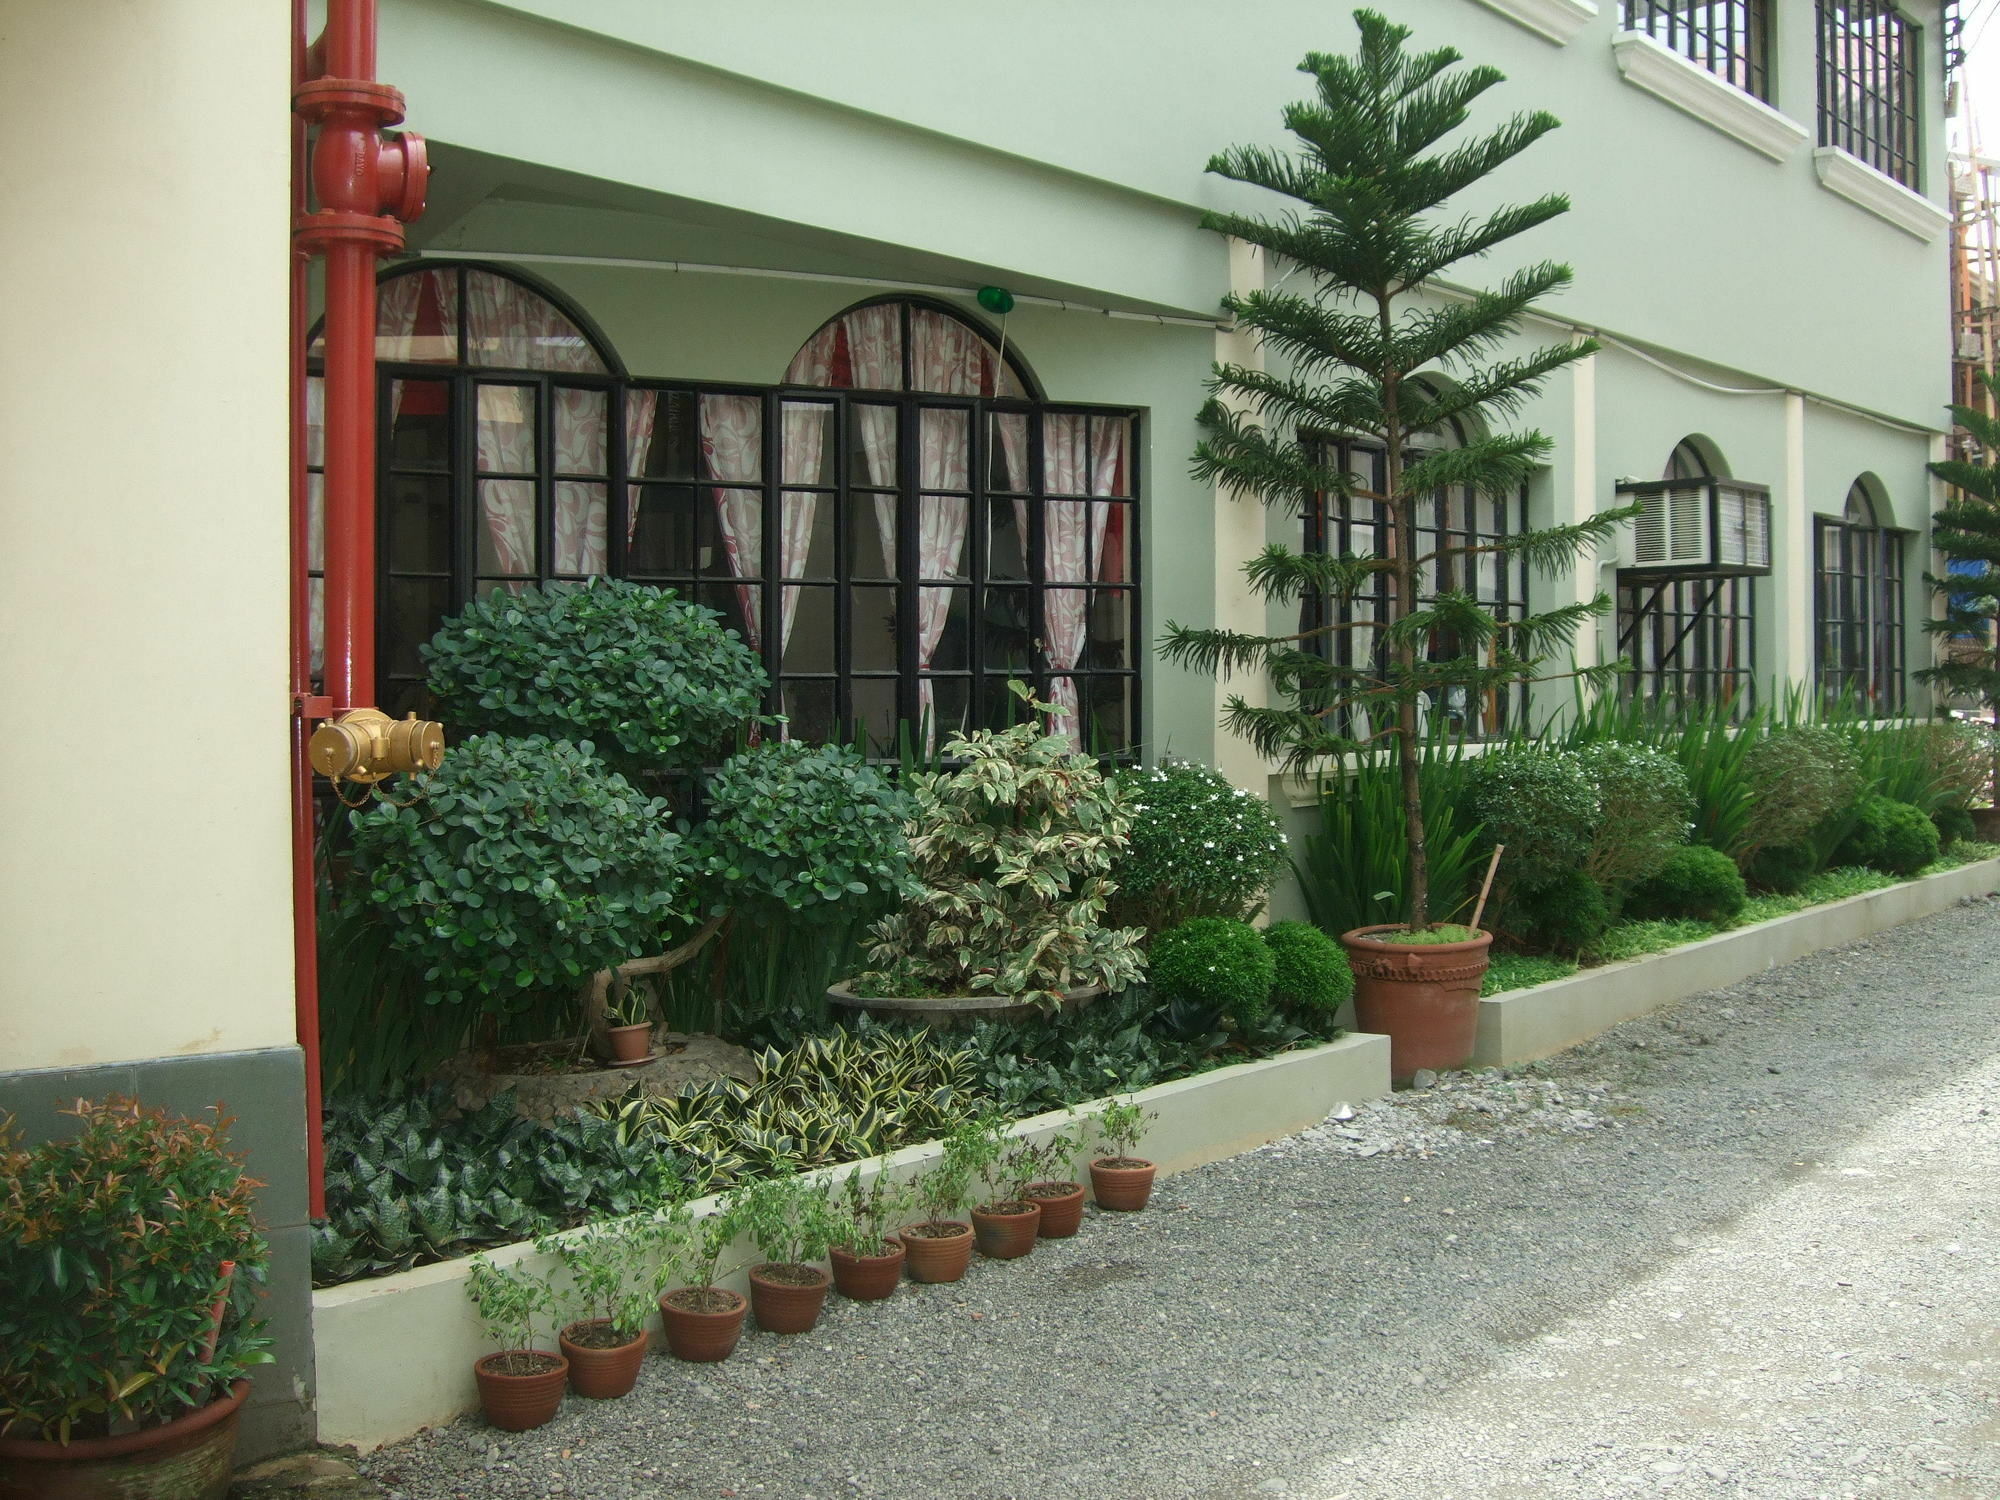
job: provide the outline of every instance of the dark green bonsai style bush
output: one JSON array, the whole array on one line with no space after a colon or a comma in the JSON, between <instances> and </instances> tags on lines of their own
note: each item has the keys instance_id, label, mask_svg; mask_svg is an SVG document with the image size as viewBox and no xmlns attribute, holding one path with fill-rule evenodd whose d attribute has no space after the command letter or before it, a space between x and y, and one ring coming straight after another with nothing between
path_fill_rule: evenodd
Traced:
<instances>
[{"instance_id":1,"label":"dark green bonsai style bush","mask_svg":"<svg viewBox=\"0 0 2000 1500\"><path fill-rule=\"evenodd\" d=\"M1271 999L1281 1010L1328 1018L1350 997L1353 987L1353 974L1340 947L1324 932L1307 922L1284 921L1271 924L1261 935L1274 963Z\"/></svg>"},{"instance_id":2,"label":"dark green bonsai style bush","mask_svg":"<svg viewBox=\"0 0 2000 1500\"><path fill-rule=\"evenodd\" d=\"M768 679L758 656L711 611L666 590L609 578L495 589L448 620L421 650L441 716L454 734L530 735L595 743L602 758L625 773L699 769L758 716Z\"/></svg>"},{"instance_id":3,"label":"dark green bonsai style bush","mask_svg":"<svg viewBox=\"0 0 2000 1500\"><path fill-rule=\"evenodd\" d=\"M1530 263L1465 301L1421 302L1434 279L1567 211L1559 194L1470 216L1447 206L1558 125L1545 112L1515 116L1485 135L1465 135L1471 103L1503 80L1493 67L1460 68L1456 50L1409 51L1407 29L1362 9L1355 57L1310 53L1301 65L1317 90L1283 114L1298 151L1239 146L1211 159L1208 170L1287 200L1276 218L1209 212L1202 223L1292 264L1303 280L1224 298L1224 310L1265 348L1271 367L1217 366L1192 473L1226 493L1298 515L1310 496L1326 496L1374 523L1378 552L1335 557L1271 545L1244 567L1251 590L1268 604L1326 621L1278 636L1168 625L1163 655L1194 672L1261 675L1275 702L1231 696L1223 722L1265 755L1299 772L1388 741L1395 750L1407 867L1405 922L1419 933L1434 923L1421 778L1423 705L1480 701L1514 684L1545 678L1544 666L1585 621L1612 607L1605 596L1503 621L1460 585L1423 597L1427 578L1467 579L1483 555L1517 556L1542 573L1564 573L1634 508L1472 545L1419 540L1418 512L1442 486L1511 498L1547 458L1553 443L1539 432L1482 432L1455 449L1423 444L1422 434L1514 411L1551 373L1596 349L1588 339L1487 360L1544 296L1569 284L1567 267ZM1360 439L1382 451L1379 489L1310 435ZM1380 648L1351 662L1336 643L1352 629L1370 631ZM1608 683L1615 666L1568 674Z\"/></svg>"},{"instance_id":4,"label":"dark green bonsai style bush","mask_svg":"<svg viewBox=\"0 0 2000 1500\"><path fill-rule=\"evenodd\" d=\"M1167 760L1152 768L1119 773L1116 781L1131 813L1130 843L1112 867L1118 893L1111 901L1111 921L1157 932L1197 917L1216 916L1247 920L1257 914L1274 879L1287 867L1286 839L1267 801L1233 785L1217 771L1193 762Z\"/></svg>"},{"instance_id":5,"label":"dark green bonsai style bush","mask_svg":"<svg viewBox=\"0 0 2000 1500\"><path fill-rule=\"evenodd\" d=\"M1898 876L1912 876L1937 860L1940 849L1939 831L1919 807L1877 796L1864 797L1855 809L1851 829L1835 855L1837 864L1860 865Z\"/></svg>"},{"instance_id":6,"label":"dark green bonsai style bush","mask_svg":"<svg viewBox=\"0 0 2000 1500\"><path fill-rule=\"evenodd\" d=\"M1632 889L1624 908L1628 916L1641 919L1694 919L1723 925L1740 916L1749 898L1746 883L1734 861L1721 851L1699 845L1686 845L1672 852L1662 866Z\"/></svg>"},{"instance_id":7,"label":"dark green bonsai style bush","mask_svg":"<svg viewBox=\"0 0 2000 1500\"><path fill-rule=\"evenodd\" d=\"M1156 936L1150 950L1151 979L1157 995L1166 1000L1179 1000L1229 1015L1240 1023L1254 1022L1268 1010L1276 977L1276 958L1257 931L1244 922L1224 917L1204 917L1191 920Z\"/></svg>"},{"instance_id":8,"label":"dark green bonsai style bush","mask_svg":"<svg viewBox=\"0 0 2000 1500\"><path fill-rule=\"evenodd\" d=\"M116 1096L63 1109L77 1123L74 1137L26 1146L10 1118L0 1123L0 1371L0 1433L61 1443L165 1424L228 1394L231 1384L271 1358L257 1306L269 1256L253 1214L253 1183L227 1148L228 1119L193 1120L142 1108L136 1100Z\"/></svg>"}]
</instances>

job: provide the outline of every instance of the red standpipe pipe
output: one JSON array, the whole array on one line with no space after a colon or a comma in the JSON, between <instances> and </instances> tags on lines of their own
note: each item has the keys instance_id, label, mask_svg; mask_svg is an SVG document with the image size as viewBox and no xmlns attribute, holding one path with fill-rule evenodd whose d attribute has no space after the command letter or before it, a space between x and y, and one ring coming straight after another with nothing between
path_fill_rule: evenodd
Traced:
<instances>
[{"instance_id":1,"label":"red standpipe pipe","mask_svg":"<svg viewBox=\"0 0 2000 1500\"><path fill-rule=\"evenodd\" d=\"M375 366L376 260L404 247L403 224L421 215L428 172L422 137L385 131L405 115L401 93L375 80L376 0L329 0L326 26L318 41L307 42L304 0L293 0L293 257L291 294L292 426L291 456L294 919L298 1033L306 1064L309 1193L312 1216L324 1214L311 767L305 755L313 721L374 704ZM308 522L305 440L306 265L314 253L326 256L324 451L325 621L321 691L312 692L307 562Z\"/></svg>"}]
</instances>

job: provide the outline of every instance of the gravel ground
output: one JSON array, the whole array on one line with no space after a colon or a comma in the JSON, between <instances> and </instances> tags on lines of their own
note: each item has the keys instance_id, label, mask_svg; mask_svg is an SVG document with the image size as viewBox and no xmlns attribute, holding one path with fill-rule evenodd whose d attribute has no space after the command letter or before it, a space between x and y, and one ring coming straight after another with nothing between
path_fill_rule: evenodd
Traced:
<instances>
[{"instance_id":1,"label":"gravel ground","mask_svg":"<svg viewBox=\"0 0 2000 1500\"><path fill-rule=\"evenodd\" d=\"M1259 1497L1718 1495L1794 1500L1823 1495L2000 1496L2000 1357L1993 1326L1996 1126L2000 1111L2000 906L1981 901L1654 1013L1526 1071L1448 1077L1244 1156L1162 1182L1148 1213L1100 1216L1022 1262L978 1264L957 1287L906 1287L885 1305L832 1302L818 1332L790 1339L755 1333L720 1367L650 1360L637 1392L619 1403L570 1402L549 1427L509 1436L467 1420L370 1455L365 1472L408 1500L561 1495L1016 1500L1235 1500Z\"/></svg>"}]
</instances>

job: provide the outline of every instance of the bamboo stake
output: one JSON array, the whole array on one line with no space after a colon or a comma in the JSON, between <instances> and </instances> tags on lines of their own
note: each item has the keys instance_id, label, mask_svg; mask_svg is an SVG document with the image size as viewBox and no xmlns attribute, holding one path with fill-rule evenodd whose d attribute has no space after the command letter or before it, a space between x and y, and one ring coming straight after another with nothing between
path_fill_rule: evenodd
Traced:
<instances>
[{"instance_id":1,"label":"bamboo stake","mask_svg":"<svg viewBox=\"0 0 2000 1500\"><path fill-rule=\"evenodd\" d=\"M1476 932L1480 930L1480 921L1488 898L1499 860L1504 850L1505 845L1496 845L1489 862L1488 868L1483 881L1470 926Z\"/></svg>"}]
</instances>

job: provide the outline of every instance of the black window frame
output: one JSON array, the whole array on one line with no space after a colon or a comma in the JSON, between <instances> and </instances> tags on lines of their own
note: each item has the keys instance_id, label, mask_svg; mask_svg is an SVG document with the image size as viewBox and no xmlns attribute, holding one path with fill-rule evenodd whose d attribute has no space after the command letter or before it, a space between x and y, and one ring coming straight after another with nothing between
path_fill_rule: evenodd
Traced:
<instances>
[{"instance_id":1,"label":"black window frame","mask_svg":"<svg viewBox=\"0 0 2000 1500\"><path fill-rule=\"evenodd\" d=\"M1772 101L1772 8L1770 0L1623 0L1622 23L1625 29L1643 33L1689 61L1767 104Z\"/></svg>"},{"instance_id":2,"label":"black window frame","mask_svg":"<svg viewBox=\"0 0 2000 1500\"><path fill-rule=\"evenodd\" d=\"M1850 492L1847 508L1840 518L1816 516L1814 557L1815 679L1823 699L1830 704L1844 700L1886 718L1902 715L1907 703L1906 640L1906 530L1878 523L1873 499L1859 483Z\"/></svg>"},{"instance_id":3,"label":"black window frame","mask_svg":"<svg viewBox=\"0 0 2000 1500\"><path fill-rule=\"evenodd\" d=\"M1818 145L1838 148L1913 191L1922 192L1922 28L1890 0L1816 0Z\"/></svg>"}]
</instances>

